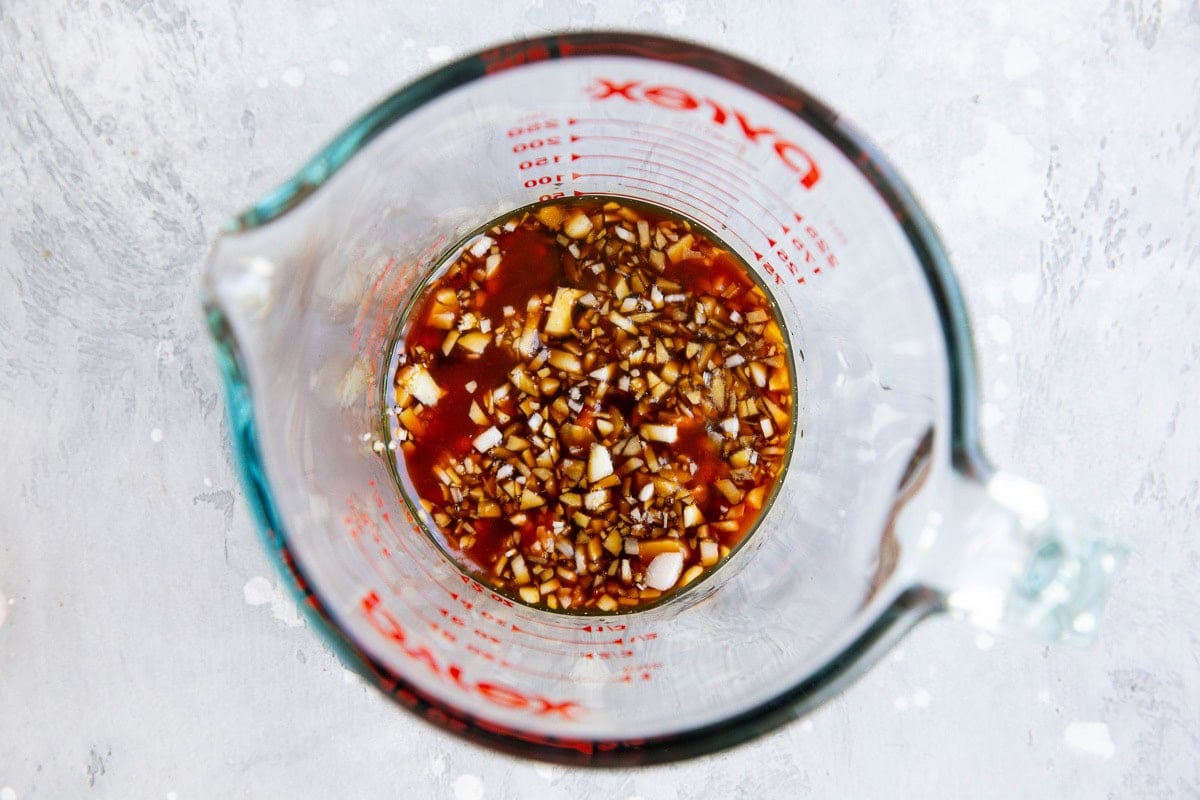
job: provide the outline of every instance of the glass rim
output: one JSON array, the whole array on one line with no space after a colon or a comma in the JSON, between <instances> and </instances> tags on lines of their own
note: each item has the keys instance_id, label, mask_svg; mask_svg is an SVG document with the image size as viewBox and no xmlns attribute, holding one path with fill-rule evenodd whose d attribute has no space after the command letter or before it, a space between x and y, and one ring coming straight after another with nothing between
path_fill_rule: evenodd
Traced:
<instances>
[{"instance_id":1,"label":"glass rim","mask_svg":"<svg viewBox=\"0 0 1200 800\"><path fill-rule=\"evenodd\" d=\"M543 61L604 56L625 56L680 65L725 78L768 99L806 122L850 160L892 211L924 273L940 321L949 364L950 396L950 446L954 469L975 477L990 472L978 440L974 355L965 306L946 254L932 223L894 168L863 135L805 90L745 59L685 40L628 32L559 33L516 41L471 54L431 72L400 89L354 120L284 183L224 224L222 236L263 228L303 202L383 131L420 107L461 86L496 73ZM884 652L925 616L941 608L940 595L919 585L904 588L860 633L815 673L770 699L719 722L647 739L605 740L555 738L503 726L446 703L416 688L365 652L333 618L295 560L271 492L258 440L253 400L240 347L224 310L206 289L202 301L224 380L237 466L262 539L314 628L347 665L356 667L377 688L426 721L477 744L515 756L571 765L626 766L666 763L723 750L760 736L815 708L866 671Z\"/></svg>"}]
</instances>

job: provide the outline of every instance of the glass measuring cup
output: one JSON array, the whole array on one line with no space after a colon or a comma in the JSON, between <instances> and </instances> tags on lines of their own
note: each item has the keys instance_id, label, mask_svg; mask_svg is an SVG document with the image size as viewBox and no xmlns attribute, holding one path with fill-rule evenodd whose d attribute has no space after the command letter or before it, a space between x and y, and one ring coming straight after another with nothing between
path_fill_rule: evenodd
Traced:
<instances>
[{"instance_id":1,"label":"glass measuring cup","mask_svg":"<svg viewBox=\"0 0 1200 800\"><path fill-rule=\"evenodd\" d=\"M571 764L660 763L733 745L811 709L868 667L920 618L947 610L989 629L1050 641L1087 642L1125 549L1108 532L1052 502L1041 488L989 466L978 445L970 335L961 299L933 227L890 167L831 111L794 86L741 60L690 43L625 34L574 34L513 43L450 64L390 97L351 125L285 185L233 220L214 246L204 281L206 315L224 374L239 465L265 540L343 658L401 704L450 731L504 751ZM572 617L521 606L458 571L423 531L426 520L395 490L385 422L388 346L398 320L446 252L484 222L537 200L593 194L614 195L665 207L701 222L738 251L774 296L795 364L797 428L778 494L759 527L713 576L660 606L629 614Z\"/></svg>"}]
</instances>

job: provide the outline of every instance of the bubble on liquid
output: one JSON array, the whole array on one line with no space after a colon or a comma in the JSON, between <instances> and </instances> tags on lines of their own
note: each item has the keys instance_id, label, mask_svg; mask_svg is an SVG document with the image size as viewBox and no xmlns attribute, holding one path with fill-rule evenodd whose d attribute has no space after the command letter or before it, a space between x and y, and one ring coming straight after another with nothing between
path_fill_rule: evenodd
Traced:
<instances>
[{"instance_id":1,"label":"bubble on liquid","mask_svg":"<svg viewBox=\"0 0 1200 800\"><path fill-rule=\"evenodd\" d=\"M482 800L484 793L483 782L478 776L471 774L462 774L455 780L453 788L456 800Z\"/></svg>"}]
</instances>

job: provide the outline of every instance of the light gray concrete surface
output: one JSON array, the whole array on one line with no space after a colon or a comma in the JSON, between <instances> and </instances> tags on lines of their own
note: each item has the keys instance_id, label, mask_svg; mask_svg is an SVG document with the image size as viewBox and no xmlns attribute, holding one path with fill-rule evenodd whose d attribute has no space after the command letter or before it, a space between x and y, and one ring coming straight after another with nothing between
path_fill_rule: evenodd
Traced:
<instances>
[{"instance_id":1,"label":"light gray concrete surface","mask_svg":"<svg viewBox=\"0 0 1200 800\"><path fill-rule=\"evenodd\" d=\"M454 3L114 0L0 2L0 536L0 798L398 797L509 798L922 797L1200 798L1200 313L1200 4L1192 0L1033 3L587 2ZM258 541L232 468L223 398L197 308L198 271L220 221L277 183L353 115L387 92L449 58L518 34L608 25L688 36L751 57L825 97L875 138L908 178L943 231L973 313L980 359L986 444L997 462L1044 483L1129 535L1136 549L1116 588L1098 645L1086 652L992 639L946 619L924 624L862 682L806 720L731 753L661 769L596 773L525 763L475 749L417 722L350 677L296 614Z\"/></svg>"}]
</instances>

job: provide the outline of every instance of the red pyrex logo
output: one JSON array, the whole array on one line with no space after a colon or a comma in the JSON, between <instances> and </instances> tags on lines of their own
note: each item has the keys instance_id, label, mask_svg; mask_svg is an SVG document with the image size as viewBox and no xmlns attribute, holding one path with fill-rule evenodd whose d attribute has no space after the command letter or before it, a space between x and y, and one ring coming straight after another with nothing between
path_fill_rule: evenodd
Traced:
<instances>
[{"instance_id":1,"label":"red pyrex logo","mask_svg":"<svg viewBox=\"0 0 1200 800\"><path fill-rule=\"evenodd\" d=\"M410 641L403 626L382 606L380 598L374 591L369 591L361 600L361 609L372 627L399 647L400 651L411 660L422 663L438 678L450 682L467 693L474 694L498 706L515 709L525 709L536 716L558 715L567 720L575 720L582 709L575 701L555 701L536 695L527 694L517 689L494 682L465 680L461 667L453 663L443 662L428 648Z\"/></svg>"},{"instance_id":2,"label":"red pyrex logo","mask_svg":"<svg viewBox=\"0 0 1200 800\"><path fill-rule=\"evenodd\" d=\"M820 178L820 171L814 159L804 150L769 127L756 127L738 110L724 106L707 97L697 97L678 87L658 85L645 87L640 81L623 82L599 77L588 89L593 99L602 100L621 98L634 103L647 102L673 111L710 113L713 124L724 126L729 123L751 143L770 145L781 162L790 170L800 176L800 185L810 190Z\"/></svg>"}]
</instances>

